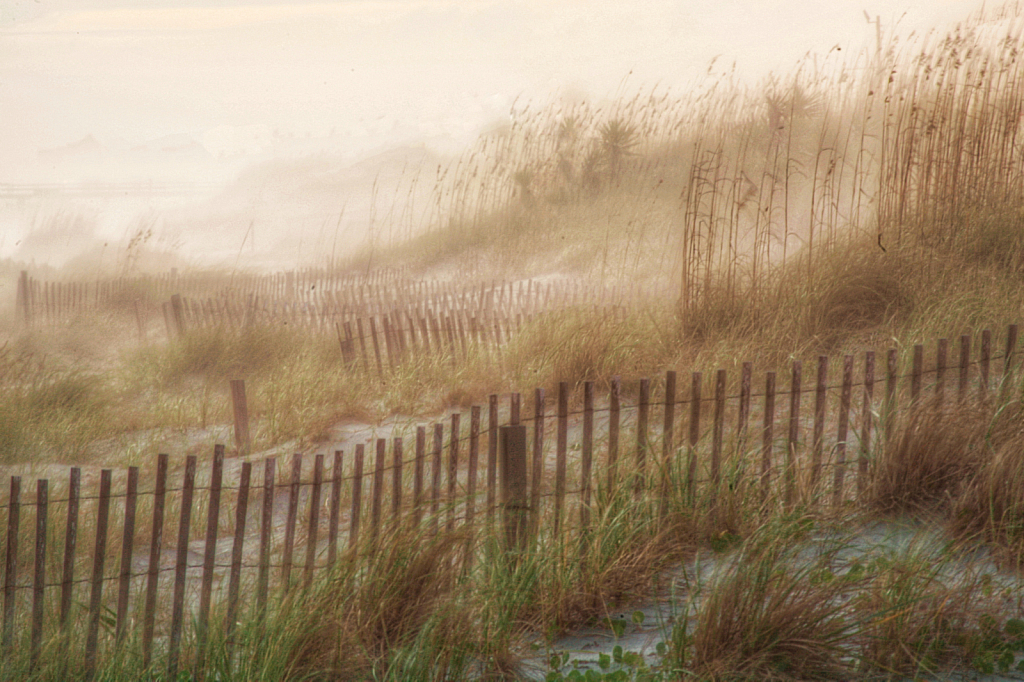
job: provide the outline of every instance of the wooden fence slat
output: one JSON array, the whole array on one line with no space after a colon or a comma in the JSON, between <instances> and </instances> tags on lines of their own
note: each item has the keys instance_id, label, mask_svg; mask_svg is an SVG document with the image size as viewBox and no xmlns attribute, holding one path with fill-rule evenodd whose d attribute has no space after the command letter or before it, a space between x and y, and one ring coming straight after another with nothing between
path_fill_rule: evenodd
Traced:
<instances>
[{"instance_id":1,"label":"wooden fence slat","mask_svg":"<svg viewBox=\"0 0 1024 682\"><path fill-rule=\"evenodd\" d=\"M858 465L858 495L864 493L867 483L872 425L872 419L873 397L875 377L875 351L866 351L865 356L864 387L864 396L862 412L862 420L861 441Z\"/></svg>"},{"instance_id":2,"label":"wooden fence slat","mask_svg":"<svg viewBox=\"0 0 1024 682\"><path fill-rule=\"evenodd\" d=\"M143 651L143 666L148 668L151 660L157 602L160 557L162 552L162 544L166 490L166 481L170 457L166 454L158 454L153 506L149 562L147 570L147 583L144 616Z\"/></svg>"},{"instance_id":3,"label":"wooden fence slat","mask_svg":"<svg viewBox=\"0 0 1024 682\"><path fill-rule=\"evenodd\" d=\"M970 351L971 341L970 336L965 334L960 337L959 377L958 380L958 401L963 402L966 397L969 377L970 355Z\"/></svg>"},{"instance_id":4,"label":"wooden fence slat","mask_svg":"<svg viewBox=\"0 0 1024 682\"><path fill-rule=\"evenodd\" d=\"M687 461L687 476L686 483L687 497L690 504L694 504L696 500L697 458L697 446L700 436L700 431L702 392L702 374L698 372L692 372L691 379L690 413Z\"/></svg>"},{"instance_id":5,"label":"wooden fence slat","mask_svg":"<svg viewBox=\"0 0 1024 682\"><path fill-rule=\"evenodd\" d=\"M543 482L544 460L543 453L545 421L545 389L536 387L534 395L534 417L532 467L532 479L530 487L530 514L533 533L539 527L541 508L541 487Z\"/></svg>"},{"instance_id":6,"label":"wooden fence slat","mask_svg":"<svg viewBox=\"0 0 1024 682\"><path fill-rule=\"evenodd\" d=\"M266 612L267 600L269 589L270 555L272 550L273 530L273 512L275 489L276 465L276 458L271 457L264 460L264 478L261 514L260 542L256 593L257 611L261 619Z\"/></svg>"},{"instance_id":7,"label":"wooden fence slat","mask_svg":"<svg viewBox=\"0 0 1024 682\"><path fill-rule=\"evenodd\" d=\"M640 475L638 486L643 485L643 476L645 472L648 443L648 425L650 390L650 383L648 378L641 378L639 385L636 430L636 461L637 471Z\"/></svg>"},{"instance_id":8,"label":"wooden fence slat","mask_svg":"<svg viewBox=\"0 0 1024 682\"><path fill-rule=\"evenodd\" d=\"M945 375L947 367L948 357L948 341L945 337L937 340L936 355L936 373L935 396L936 402L940 405L943 403L945 390Z\"/></svg>"},{"instance_id":9,"label":"wooden fence slat","mask_svg":"<svg viewBox=\"0 0 1024 682\"><path fill-rule=\"evenodd\" d=\"M4 581L4 605L2 647L4 652L10 651L13 645L14 625L16 609L16 593L18 566L18 542L20 535L20 500L21 476L12 476L10 480L10 493L8 505L8 525Z\"/></svg>"},{"instance_id":10,"label":"wooden fence slat","mask_svg":"<svg viewBox=\"0 0 1024 682\"><path fill-rule=\"evenodd\" d=\"M139 474L139 467L133 466L128 469L122 541L116 620L116 632L115 639L120 645L127 631L130 590L130 585L132 574L132 562L134 550L134 540Z\"/></svg>"},{"instance_id":11,"label":"wooden fence slat","mask_svg":"<svg viewBox=\"0 0 1024 682\"><path fill-rule=\"evenodd\" d=\"M234 427L234 436L238 455L242 457L247 456L251 451L251 441L245 384L244 380L230 380L229 384L232 400Z\"/></svg>"},{"instance_id":12,"label":"wooden fence slat","mask_svg":"<svg viewBox=\"0 0 1024 682\"><path fill-rule=\"evenodd\" d=\"M742 362L738 414L737 437L737 453L742 454L746 448L746 444L750 410L752 387L752 362Z\"/></svg>"},{"instance_id":13,"label":"wooden fence slat","mask_svg":"<svg viewBox=\"0 0 1024 682\"><path fill-rule=\"evenodd\" d=\"M379 537L381 521L385 476L386 439L378 438L376 442L375 453L375 465L373 477L371 505L371 540L376 542Z\"/></svg>"},{"instance_id":14,"label":"wooden fence slat","mask_svg":"<svg viewBox=\"0 0 1024 682\"><path fill-rule=\"evenodd\" d=\"M374 357L377 361L377 374L378 378L384 378L384 366L381 362L381 350L380 341L377 340L377 320L375 316L371 315L370 318L370 335L371 339L374 343Z\"/></svg>"},{"instance_id":15,"label":"wooden fence slat","mask_svg":"<svg viewBox=\"0 0 1024 682\"><path fill-rule=\"evenodd\" d=\"M349 548L355 547L358 540L362 502L362 481L364 462L364 444L357 444L355 451L350 521Z\"/></svg>"},{"instance_id":16,"label":"wooden fence slat","mask_svg":"<svg viewBox=\"0 0 1024 682\"><path fill-rule=\"evenodd\" d=\"M422 426L418 426L416 431L414 467L413 496L412 504L413 506L413 524L414 528L418 528L422 521L423 495L424 474L426 454L426 429Z\"/></svg>"},{"instance_id":17,"label":"wooden fence slat","mask_svg":"<svg viewBox=\"0 0 1024 682\"><path fill-rule=\"evenodd\" d=\"M588 532L590 517L591 495L591 476L593 449L594 410L594 385L592 381L585 381L584 389L583 428L581 450L581 493L582 497L580 509L580 526L584 535Z\"/></svg>"},{"instance_id":18,"label":"wooden fence slat","mask_svg":"<svg viewBox=\"0 0 1024 682\"><path fill-rule=\"evenodd\" d=\"M361 317L356 319L357 335L359 341L361 354L363 361L364 372L367 378L371 375L369 356L366 345L366 336L363 328L362 319ZM378 374L378 378L380 378L380 374Z\"/></svg>"},{"instance_id":19,"label":"wooden fence slat","mask_svg":"<svg viewBox=\"0 0 1024 682\"><path fill-rule=\"evenodd\" d=\"M765 402L763 416L762 446L761 489L761 501L762 507L767 503L770 487L772 464L772 452L774 441L774 432L776 377L775 372L766 372Z\"/></svg>"},{"instance_id":20,"label":"wooden fence slat","mask_svg":"<svg viewBox=\"0 0 1024 682\"><path fill-rule=\"evenodd\" d=\"M785 503L787 510L792 508L796 495L797 476L796 467L796 452L798 447L800 427L799 421L802 365L801 361L797 360L793 364L791 379L790 396L789 427L787 445L787 456L785 474L786 485L785 490Z\"/></svg>"},{"instance_id":21,"label":"wooden fence slat","mask_svg":"<svg viewBox=\"0 0 1024 682\"><path fill-rule=\"evenodd\" d=\"M328 566L334 566L337 556L337 548L340 520L341 492L341 486L343 474L343 451L335 449L332 470L330 512L328 539L328 557L327 562Z\"/></svg>"},{"instance_id":22,"label":"wooden fence slat","mask_svg":"<svg viewBox=\"0 0 1024 682\"><path fill-rule=\"evenodd\" d=\"M67 625L72 602L74 579L75 557L76 551L80 497L81 471L79 467L72 467L69 476L68 499L68 510L65 534L62 574L59 626L63 630Z\"/></svg>"},{"instance_id":23,"label":"wooden fence slat","mask_svg":"<svg viewBox=\"0 0 1024 682\"><path fill-rule=\"evenodd\" d=\"M991 330L987 329L982 331L979 364L979 397L982 401L988 398L990 386L990 373L992 342L992 335Z\"/></svg>"},{"instance_id":24,"label":"wooden fence slat","mask_svg":"<svg viewBox=\"0 0 1024 682\"><path fill-rule=\"evenodd\" d=\"M314 461L314 474L309 503L309 522L307 534L307 541L304 571L304 583L307 588L312 581L317 548L319 525L319 516L321 501L321 489L323 480L324 464L324 454L316 454Z\"/></svg>"},{"instance_id":25,"label":"wooden fence slat","mask_svg":"<svg viewBox=\"0 0 1024 682\"><path fill-rule=\"evenodd\" d=\"M1007 334L1003 365L1003 379L1004 385L1008 385L1010 379L1013 375L1014 369L1015 354L1018 335L1018 324L1010 324L1007 330Z\"/></svg>"},{"instance_id":26,"label":"wooden fence slat","mask_svg":"<svg viewBox=\"0 0 1024 682\"><path fill-rule=\"evenodd\" d=\"M675 448L674 437L674 420L676 396L676 372L669 369L666 373L663 409L662 444L663 448L661 465L662 469L660 498L661 498L659 513L662 518L667 514L669 498L671 487L671 480Z\"/></svg>"},{"instance_id":27,"label":"wooden fence slat","mask_svg":"<svg viewBox=\"0 0 1024 682\"><path fill-rule=\"evenodd\" d=\"M93 569L91 579L91 587L87 636L85 650L85 669L91 673L95 668L97 659L98 641L102 603L103 581L109 518L112 469L102 469L101 475L96 527L96 537L93 556Z\"/></svg>"},{"instance_id":28,"label":"wooden fence slat","mask_svg":"<svg viewBox=\"0 0 1024 682\"><path fill-rule=\"evenodd\" d=\"M521 422L521 393L511 393L509 397L509 411L510 415L509 420L509 425L519 425Z\"/></svg>"},{"instance_id":29,"label":"wooden fence slat","mask_svg":"<svg viewBox=\"0 0 1024 682\"><path fill-rule=\"evenodd\" d=\"M553 529L554 535L559 534L566 490L567 447L568 427L568 382L559 382L557 401L557 433L556 450L555 495Z\"/></svg>"},{"instance_id":30,"label":"wooden fence slat","mask_svg":"<svg viewBox=\"0 0 1024 682\"><path fill-rule=\"evenodd\" d=\"M911 378L911 402L915 405L920 399L922 386L923 366L924 348L923 344L915 344L913 348Z\"/></svg>"},{"instance_id":31,"label":"wooden fence slat","mask_svg":"<svg viewBox=\"0 0 1024 682\"><path fill-rule=\"evenodd\" d=\"M814 499L817 493L821 474L827 395L827 379L829 360L828 355L818 355L814 413L811 459L810 499Z\"/></svg>"},{"instance_id":32,"label":"wooden fence slat","mask_svg":"<svg viewBox=\"0 0 1024 682\"><path fill-rule=\"evenodd\" d=\"M608 448L607 464L608 470L608 499L610 500L614 497L617 478L617 469L619 449L620 414L620 376L613 376L610 384L609 407Z\"/></svg>"},{"instance_id":33,"label":"wooden fence slat","mask_svg":"<svg viewBox=\"0 0 1024 682\"><path fill-rule=\"evenodd\" d=\"M48 481L40 478L37 483L34 571L32 593L32 612L30 654L30 664L33 669L37 663L42 640L44 608L44 599L46 580L46 561L48 506Z\"/></svg>"},{"instance_id":34,"label":"wooden fence slat","mask_svg":"<svg viewBox=\"0 0 1024 682\"><path fill-rule=\"evenodd\" d=\"M209 623L209 616L212 603L212 594L218 533L219 529L220 500L222 488L223 466L225 451L223 444L215 444L211 469L211 475L208 502L203 568L198 619L197 644L197 664L200 669L205 665Z\"/></svg>"},{"instance_id":35,"label":"wooden fence slat","mask_svg":"<svg viewBox=\"0 0 1024 682\"><path fill-rule=\"evenodd\" d=\"M302 457L301 453L294 453L292 457L292 468L287 511L281 575L281 590L283 594L290 590L290 575L294 560L294 547L297 524L301 477Z\"/></svg>"},{"instance_id":36,"label":"wooden fence slat","mask_svg":"<svg viewBox=\"0 0 1024 682\"><path fill-rule=\"evenodd\" d=\"M843 362L843 374L838 425L836 452L836 461L833 485L833 506L839 506L843 500L843 490L845 473L848 430L849 418L851 406L854 364L854 356L845 354Z\"/></svg>"},{"instance_id":37,"label":"wooden fence slat","mask_svg":"<svg viewBox=\"0 0 1024 682\"><path fill-rule=\"evenodd\" d=\"M450 532L454 530L455 520L455 511L457 496L457 482L460 430L460 414L456 412L451 415L448 468L447 515L446 529Z\"/></svg>"},{"instance_id":38,"label":"wooden fence slat","mask_svg":"<svg viewBox=\"0 0 1024 682\"><path fill-rule=\"evenodd\" d=\"M498 442L498 396L493 394L488 397L488 446L487 479L487 521L489 528L492 524L496 508L497 490Z\"/></svg>"},{"instance_id":39,"label":"wooden fence slat","mask_svg":"<svg viewBox=\"0 0 1024 682\"><path fill-rule=\"evenodd\" d=\"M472 531L475 514L476 494L478 471L479 449L479 441L481 426L481 406L472 406L471 409L467 487L466 526Z\"/></svg>"},{"instance_id":40,"label":"wooden fence slat","mask_svg":"<svg viewBox=\"0 0 1024 682\"><path fill-rule=\"evenodd\" d=\"M184 605L187 575L190 531L197 462L196 455L188 455L186 461L181 501L181 512L176 543L176 558L172 604L172 615L169 638L167 671L169 679L176 679L178 670L184 623Z\"/></svg>"},{"instance_id":41,"label":"wooden fence slat","mask_svg":"<svg viewBox=\"0 0 1024 682\"><path fill-rule=\"evenodd\" d=\"M713 491L716 495L721 483L721 462L723 449L727 380L726 369L719 369L716 373L715 404L713 419L711 462Z\"/></svg>"},{"instance_id":42,"label":"wooden fence slat","mask_svg":"<svg viewBox=\"0 0 1024 682\"><path fill-rule=\"evenodd\" d=\"M393 525L396 530L399 526L401 514L403 485L403 472L404 442L402 438L393 438L392 443L392 513Z\"/></svg>"},{"instance_id":43,"label":"wooden fence slat","mask_svg":"<svg viewBox=\"0 0 1024 682\"><path fill-rule=\"evenodd\" d=\"M252 463L247 461L242 463L235 514L235 525L232 550L227 602L226 627L226 640L231 643L237 624L242 562L248 511L248 502L251 478Z\"/></svg>"},{"instance_id":44,"label":"wooden fence slat","mask_svg":"<svg viewBox=\"0 0 1024 682\"><path fill-rule=\"evenodd\" d=\"M440 500L441 476L443 464L442 460L443 448L443 424L438 423L434 425L433 438L433 452L431 486L431 505L430 510L431 516L430 525L432 534L436 534L438 526L438 519L440 508Z\"/></svg>"}]
</instances>

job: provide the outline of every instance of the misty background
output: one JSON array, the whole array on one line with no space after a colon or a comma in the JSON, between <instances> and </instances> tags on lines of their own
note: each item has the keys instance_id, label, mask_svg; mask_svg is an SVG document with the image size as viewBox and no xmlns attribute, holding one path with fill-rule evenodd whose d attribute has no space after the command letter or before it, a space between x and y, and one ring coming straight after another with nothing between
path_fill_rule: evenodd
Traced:
<instances>
[{"instance_id":1,"label":"misty background","mask_svg":"<svg viewBox=\"0 0 1024 682\"><path fill-rule=\"evenodd\" d=\"M942 30L981 7L973 0L910 2L792 0L776 3L651 0L629 5L617 1L363 0L330 3L166 1L142 4L111 0L0 0L0 258L79 270L200 265L278 268L330 262L371 239L397 241L437 218L431 211L431 192L437 172L484 134L501 133L521 109L584 101L599 103L653 89L680 92L707 78L727 78L754 87L772 73L787 74L800 63L841 52L850 63L875 46L879 28L887 35ZM144 246L130 264L117 254L133 243Z\"/></svg>"}]
</instances>

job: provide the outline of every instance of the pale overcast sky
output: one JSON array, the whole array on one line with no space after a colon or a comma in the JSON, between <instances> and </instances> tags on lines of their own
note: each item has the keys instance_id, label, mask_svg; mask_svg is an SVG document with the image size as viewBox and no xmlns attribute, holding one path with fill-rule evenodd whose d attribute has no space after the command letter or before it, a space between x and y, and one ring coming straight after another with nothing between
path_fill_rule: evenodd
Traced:
<instances>
[{"instance_id":1,"label":"pale overcast sky","mask_svg":"<svg viewBox=\"0 0 1024 682\"><path fill-rule=\"evenodd\" d=\"M93 135L104 148L130 148L166 136L194 140L214 158L264 153L306 139L358 150L421 138L455 146L470 142L483 126L502 119L517 96L539 100L565 90L600 99L612 95L625 78L632 89L655 85L684 87L717 56L752 81L773 71L787 71L807 52L825 53L838 44L851 54L873 43L874 31L863 12L904 33L962 20L981 5L975 0L719 0L639 0L355 0L331 3L248 1L0 0L0 181L39 163L39 150L59 148Z\"/></svg>"}]
</instances>

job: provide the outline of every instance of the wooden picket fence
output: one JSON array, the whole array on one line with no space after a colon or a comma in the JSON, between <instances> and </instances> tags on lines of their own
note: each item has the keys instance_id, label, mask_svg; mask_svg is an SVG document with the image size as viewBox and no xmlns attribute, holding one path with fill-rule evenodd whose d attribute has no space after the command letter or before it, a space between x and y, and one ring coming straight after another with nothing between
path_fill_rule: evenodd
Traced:
<instances>
[{"instance_id":1,"label":"wooden picket fence","mask_svg":"<svg viewBox=\"0 0 1024 682\"><path fill-rule=\"evenodd\" d=\"M466 282L413 281L400 271L385 271L368 275L345 275L308 271L259 276L199 274L129 278L86 283L38 281L21 272L16 298L18 318L28 325L61 324L75 315L121 307L134 313L141 341L147 339L150 319L162 318L167 339L183 338L190 330L215 328L237 331L252 326L286 326L314 333L337 335L346 363L381 378L386 367L397 367L410 358L432 355L467 356L473 347L498 352L523 324L537 316L585 304L606 315L620 315L631 298L642 294L639 288L601 287L572 281Z\"/></svg>"},{"instance_id":2,"label":"wooden picket fence","mask_svg":"<svg viewBox=\"0 0 1024 682\"><path fill-rule=\"evenodd\" d=\"M308 584L346 552L368 551L372 541L397 525L451 529L503 520L510 549L544 528L554 536L585 533L601 504L629 476L648 480L657 499L694 499L701 490L719 490L725 476L750 476L764 503L854 505L870 473L872 451L895 417L911 409L949 410L966 401L987 401L1019 390L1014 380L1018 326L1008 325L1002 352L994 352L992 332L959 336L956 358L947 339L938 339L927 363L924 344L915 346L907 359L896 352L817 359L814 376L806 381L802 362L794 361L785 390L771 371L755 384L751 363L742 364L738 377L718 369L708 387L701 372L691 374L688 393L681 398L675 372L625 388L613 377L600 398L592 381L583 383L581 395L561 383L551 415L544 390L536 389L528 406L517 393L449 416L443 422L355 446L353 453L316 454L309 472L307 456L295 453L280 472L276 457L254 462L216 446L204 474L195 455L185 457L178 486L169 455L158 455L152 485L142 486L139 467L101 471L93 495L83 495L83 470L71 467L64 496L51 500L49 480L36 480L34 500L23 499L21 476L11 476L8 497L0 507L0 528L6 528L1 647L27 646L36 657L44 638L85 616L84 659L90 667L114 650L138 624L146 663L163 656L172 679L181 663L183 637L193 635L196 666L201 665L213 627L230 633L239 619ZM745 472L730 468L738 452L758 464ZM177 532L172 543L164 529L177 515ZM34 509L34 530L23 528L27 510ZM196 539L192 522L205 516L205 526ZM82 539L82 518L88 519L94 532ZM244 585L255 597L248 605L239 598ZM263 482L252 481L257 467ZM78 551L87 539L90 552Z\"/></svg>"}]
</instances>

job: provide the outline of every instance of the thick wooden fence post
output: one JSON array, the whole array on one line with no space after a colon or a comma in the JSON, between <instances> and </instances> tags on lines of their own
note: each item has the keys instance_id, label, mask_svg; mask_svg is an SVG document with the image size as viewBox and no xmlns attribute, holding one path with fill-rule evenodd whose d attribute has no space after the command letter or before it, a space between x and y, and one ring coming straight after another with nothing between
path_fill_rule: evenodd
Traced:
<instances>
[{"instance_id":1,"label":"thick wooden fence post","mask_svg":"<svg viewBox=\"0 0 1024 682\"><path fill-rule=\"evenodd\" d=\"M776 376L774 372L766 372L765 400L763 418L762 443L761 490L761 503L762 507L767 503L770 486L772 462L772 452L774 441L775 388Z\"/></svg>"},{"instance_id":2,"label":"thick wooden fence post","mask_svg":"<svg viewBox=\"0 0 1024 682\"><path fill-rule=\"evenodd\" d=\"M526 427L522 425L500 427L500 455L502 502L504 515L506 548L509 553L525 549L527 538L528 511L526 453Z\"/></svg>"},{"instance_id":3,"label":"thick wooden fence post","mask_svg":"<svg viewBox=\"0 0 1024 682\"><path fill-rule=\"evenodd\" d=\"M234 436L238 455L243 457L248 455L251 451L251 442L245 383L243 379L230 380L234 422Z\"/></svg>"}]
</instances>

